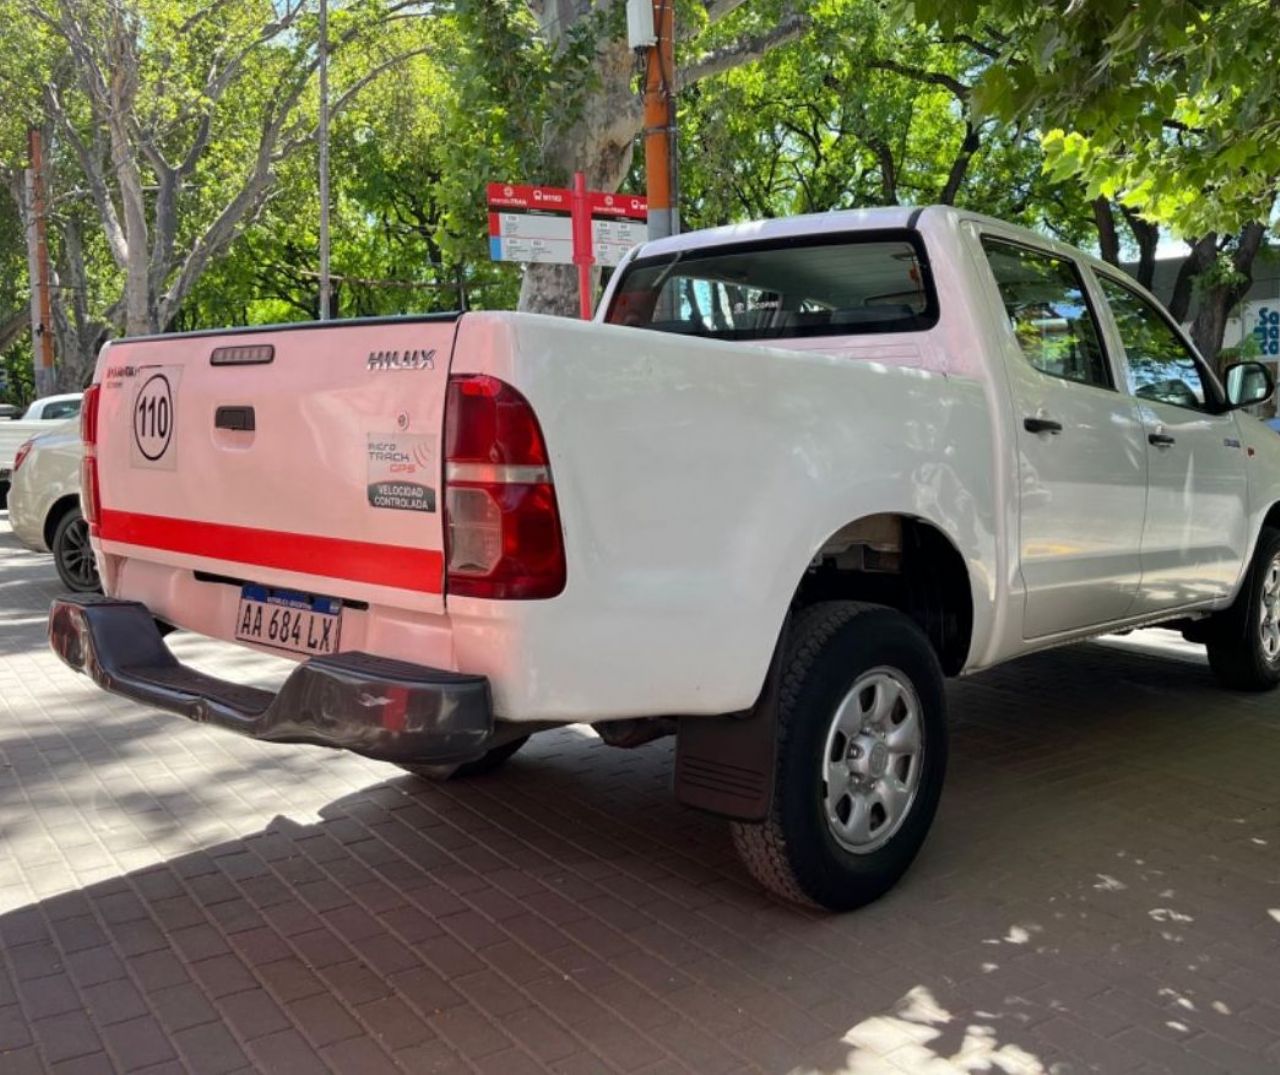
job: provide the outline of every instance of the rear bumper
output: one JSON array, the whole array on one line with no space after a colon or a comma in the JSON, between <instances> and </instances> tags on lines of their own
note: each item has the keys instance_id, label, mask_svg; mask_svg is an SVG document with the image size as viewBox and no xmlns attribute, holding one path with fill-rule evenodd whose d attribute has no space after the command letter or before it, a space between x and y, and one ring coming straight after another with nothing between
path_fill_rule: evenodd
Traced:
<instances>
[{"instance_id":1,"label":"rear bumper","mask_svg":"<svg viewBox=\"0 0 1280 1075\"><path fill-rule=\"evenodd\" d=\"M166 646L146 605L90 594L56 598L50 610L49 637L52 648L71 669L84 672L105 690L257 739L274 742L309 743L349 750L369 757L398 763L449 764L473 760L489 749L495 731L488 679L484 677L450 672L361 653L348 653L312 658L299 664L276 694L213 677L181 664Z\"/></svg>"}]
</instances>

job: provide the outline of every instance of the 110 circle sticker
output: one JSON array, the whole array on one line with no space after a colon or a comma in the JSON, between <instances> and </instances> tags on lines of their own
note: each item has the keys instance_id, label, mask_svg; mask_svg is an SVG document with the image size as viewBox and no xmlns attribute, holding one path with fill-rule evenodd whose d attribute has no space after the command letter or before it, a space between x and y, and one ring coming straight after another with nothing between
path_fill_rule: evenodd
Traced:
<instances>
[{"instance_id":1,"label":"110 circle sticker","mask_svg":"<svg viewBox=\"0 0 1280 1075\"><path fill-rule=\"evenodd\" d=\"M182 367L154 367L139 370L138 386L131 410L132 437L131 462L133 466L166 469L176 469L176 454L174 441L177 411L177 390Z\"/></svg>"}]
</instances>

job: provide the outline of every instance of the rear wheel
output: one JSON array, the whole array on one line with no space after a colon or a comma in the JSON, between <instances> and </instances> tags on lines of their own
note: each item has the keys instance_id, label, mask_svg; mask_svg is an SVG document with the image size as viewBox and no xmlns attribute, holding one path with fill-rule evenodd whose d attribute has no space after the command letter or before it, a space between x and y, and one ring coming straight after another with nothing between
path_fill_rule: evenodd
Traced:
<instances>
[{"instance_id":1,"label":"rear wheel","mask_svg":"<svg viewBox=\"0 0 1280 1075\"><path fill-rule=\"evenodd\" d=\"M842 912L861 906L886 893L906 871L924 841L937 808L946 767L947 745L943 676L931 645L913 621L893 609L850 602L829 602L803 610L793 625L783 665L777 712L778 753L771 815L761 824L733 823L734 846L757 881L784 898Z\"/></svg>"},{"instance_id":2,"label":"rear wheel","mask_svg":"<svg viewBox=\"0 0 1280 1075\"><path fill-rule=\"evenodd\" d=\"M1253 560L1243 586L1233 605L1210 622L1207 650L1211 668L1222 685L1234 689L1248 691L1267 691L1280 684L1280 530L1267 527L1261 531Z\"/></svg>"},{"instance_id":3,"label":"rear wheel","mask_svg":"<svg viewBox=\"0 0 1280 1075\"><path fill-rule=\"evenodd\" d=\"M89 537L88 527L78 506L74 506L63 515L55 529L51 547L54 556L56 570L64 586L74 592L101 592L101 584Z\"/></svg>"},{"instance_id":4,"label":"rear wheel","mask_svg":"<svg viewBox=\"0 0 1280 1075\"><path fill-rule=\"evenodd\" d=\"M528 735L506 742L492 749L478 759L458 765L423 765L401 764L401 768L415 775L437 782L452 779L463 779L482 775L500 768L528 742Z\"/></svg>"}]
</instances>

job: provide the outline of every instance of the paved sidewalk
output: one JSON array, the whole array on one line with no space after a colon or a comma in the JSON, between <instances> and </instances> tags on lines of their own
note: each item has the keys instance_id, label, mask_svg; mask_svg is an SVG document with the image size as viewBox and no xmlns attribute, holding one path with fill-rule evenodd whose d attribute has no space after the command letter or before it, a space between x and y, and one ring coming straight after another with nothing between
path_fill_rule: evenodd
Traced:
<instances>
[{"instance_id":1,"label":"paved sidewalk","mask_svg":"<svg viewBox=\"0 0 1280 1075\"><path fill-rule=\"evenodd\" d=\"M736 863L723 825L672 802L669 741L628 752L605 748L581 728L539 737L500 774L461 784L427 785L388 766L310 747L266 747L106 696L60 665L44 644L44 612L58 585L49 559L23 552L0 520L0 1073L131 1071L541 1072L851 1073L1280 1071L1280 698L1222 694L1196 652L1156 632L1054 652L951 687L954 758L934 835L904 885L874 907L840 918L799 911L763 898ZM178 634L174 648L218 674L259 684L280 680L281 662Z\"/></svg>"}]
</instances>

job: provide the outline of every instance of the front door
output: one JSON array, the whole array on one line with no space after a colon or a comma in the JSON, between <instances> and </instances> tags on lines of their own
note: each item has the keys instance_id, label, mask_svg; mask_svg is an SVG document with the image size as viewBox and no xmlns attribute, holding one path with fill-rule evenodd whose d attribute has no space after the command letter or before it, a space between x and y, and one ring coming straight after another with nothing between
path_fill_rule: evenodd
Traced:
<instances>
[{"instance_id":1,"label":"front door","mask_svg":"<svg viewBox=\"0 0 1280 1075\"><path fill-rule=\"evenodd\" d=\"M1141 411L1145 433L1149 480L1148 506L1142 540L1142 580L1134 613L1154 612L1207 602L1232 592L1248 548L1245 459L1234 414L1213 414L1222 395L1201 361L1160 309L1121 280L1099 271L1098 278L1125 355L1129 387Z\"/></svg>"},{"instance_id":2,"label":"front door","mask_svg":"<svg viewBox=\"0 0 1280 1075\"><path fill-rule=\"evenodd\" d=\"M983 243L1009 326L1005 357L1014 408L1019 496L1019 557L1025 597L1023 636L1030 639L1118 620L1127 615L1138 590L1147 465L1142 421L1134 398L1115 389L1115 379L1077 264L1070 258L987 236Z\"/></svg>"}]
</instances>

